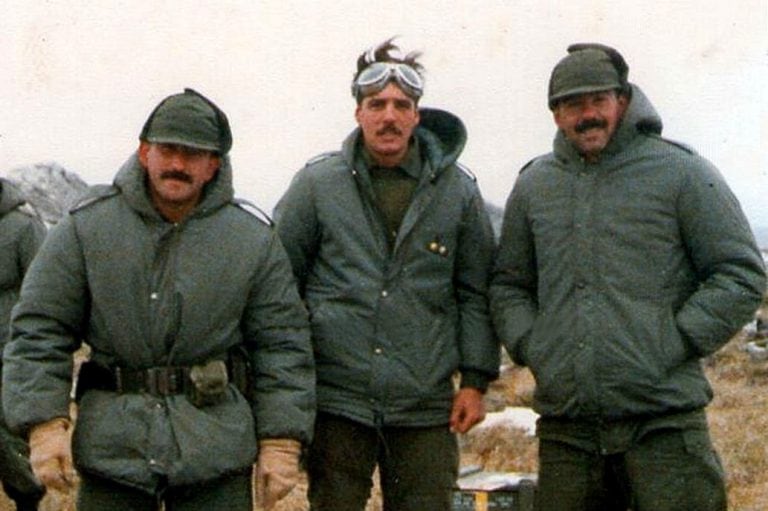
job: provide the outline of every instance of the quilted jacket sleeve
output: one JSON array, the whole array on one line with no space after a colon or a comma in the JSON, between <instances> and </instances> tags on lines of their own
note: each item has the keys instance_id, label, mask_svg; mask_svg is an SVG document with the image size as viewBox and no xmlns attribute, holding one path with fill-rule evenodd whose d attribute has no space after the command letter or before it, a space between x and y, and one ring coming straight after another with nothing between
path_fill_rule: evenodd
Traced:
<instances>
[{"instance_id":1,"label":"quilted jacket sleeve","mask_svg":"<svg viewBox=\"0 0 768 511\"><path fill-rule=\"evenodd\" d=\"M526 214L525 198L520 189L520 180L518 180L506 204L499 247L494 269L490 293L491 299L491 313L495 329L501 341L516 364L527 365L524 356L523 346L530 334L538 311L537 290L536 255L532 232Z\"/></svg>"},{"instance_id":2,"label":"quilted jacket sleeve","mask_svg":"<svg viewBox=\"0 0 768 511\"><path fill-rule=\"evenodd\" d=\"M60 416L68 416L72 369L72 354L80 345L83 324L89 301L86 289L86 277L78 241L71 217L65 217L49 234L29 269L22 287L20 299L12 312L11 339L4 351L3 391L3 405L8 423L14 429L23 430L35 424Z\"/></svg>"},{"instance_id":3,"label":"quilted jacket sleeve","mask_svg":"<svg viewBox=\"0 0 768 511\"><path fill-rule=\"evenodd\" d=\"M299 297L286 253L276 234L272 232L253 285L243 320L254 372L254 389L253 404L258 438L294 438L305 443L310 442L315 410L315 376L307 313Z\"/></svg>"},{"instance_id":4,"label":"quilted jacket sleeve","mask_svg":"<svg viewBox=\"0 0 768 511\"><path fill-rule=\"evenodd\" d=\"M499 347L491 325L488 301L488 289L495 248L493 231L479 191L473 186L461 226L458 243L455 275L454 279L459 310L459 347L461 355L460 368L462 375L461 387L473 387L485 390L489 382L498 376L499 360Z\"/></svg>"},{"instance_id":5,"label":"quilted jacket sleeve","mask_svg":"<svg viewBox=\"0 0 768 511\"><path fill-rule=\"evenodd\" d=\"M700 160L700 164L692 169L677 201L682 236L688 253L698 274L700 285L679 310L676 317L678 327L691 350L698 356L705 356L715 351L752 318L766 290L766 280L762 258L748 224L736 199L716 169L706 161Z\"/></svg>"}]
</instances>

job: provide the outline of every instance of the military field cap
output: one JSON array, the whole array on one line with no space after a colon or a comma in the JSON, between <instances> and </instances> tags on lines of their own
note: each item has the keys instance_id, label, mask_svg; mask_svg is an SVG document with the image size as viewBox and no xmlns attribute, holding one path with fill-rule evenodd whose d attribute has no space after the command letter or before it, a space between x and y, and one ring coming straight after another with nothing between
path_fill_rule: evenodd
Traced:
<instances>
[{"instance_id":1,"label":"military field cap","mask_svg":"<svg viewBox=\"0 0 768 511\"><path fill-rule=\"evenodd\" d=\"M628 66L619 52L608 46L597 43L578 43L568 47L568 55L558 62L552 72L549 83L548 101L550 109L554 108L558 101L569 96L617 89L625 93L628 92Z\"/></svg>"},{"instance_id":2,"label":"military field cap","mask_svg":"<svg viewBox=\"0 0 768 511\"><path fill-rule=\"evenodd\" d=\"M224 155L230 150L232 143L232 136L227 117L212 101L192 89L186 88L183 93L171 95L160 102L150 115L141 131L140 140L155 143L176 144L203 150L213 151L220 155Z\"/></svg>"}]
</instances>

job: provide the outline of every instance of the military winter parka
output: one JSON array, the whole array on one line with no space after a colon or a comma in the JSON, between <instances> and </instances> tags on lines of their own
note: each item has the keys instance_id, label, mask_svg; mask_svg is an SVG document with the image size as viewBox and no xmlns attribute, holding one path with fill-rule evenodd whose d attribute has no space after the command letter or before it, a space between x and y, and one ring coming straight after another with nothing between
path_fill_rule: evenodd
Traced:
<instances>
[{"instance_id":1,"label":"military winter parka","mask_svg":"<svg viewBox=\"0 0 768 511\"><path fill-rule=\"evenodd\" d=\"M502 341L516 362L531 368L536 380L535 409L545 417L618 419L643 417L702 408L711 400L711 390L700 366L700 359L716 351L753 316L766 284L762 260L739 204L714 166L690 149L660 138L662 122L642 92L634 86L632 98L621 124L596 164L586 163L560 131L556 136L553 152L533 160L519 176L507 203L491 293L493 322Z\"/></svg>"},{"instance_id":2,"label":"military winter parka","mask_svg":"<svg viewBox=\"0 0 768 511\"><path fill-rule=\"evenodd\" d=\"M81 398L72 446L77 469L153 493L162 477L172 486L193 484L251 467L256 455L256 438L286 437L309 441L314 413L314 374L306 311L299 297L288 259L274 231L244 208L233 202L230 165L225 156L217 176L206 186L203 201L179 224L165 222L152 206L145 189L144 172L135 154L120 170L112 187L98 187L52 230L29 271L12 319L12 339L5 351L3 402L9 423L20 429L69 413L72 354L84 341L92 347L92 359L103 365L139 369L167 366L188 366L226 358L229 349L242 343L250 354L255 390L251 404L231 382L223 402L196 408L184 393L159 398L146 393L124 393L90 390Z\"/></svg>"},{"instance_id":3,"label":"military winter parka","mask_svg":"<svg viewBox=\"0 0 768 511\"><path fill-rule=\"evenodd\" d=\"M487 298L494 244L490 222L474 179L456 165L467 135L460 120L447 112L422 109L420 126L415 130L423 156L422 174L390 252L382 216L375 205L371 180L366 169L353 166L362 135L358 128L345 140L341 151L318 157L299 172L275 210L277 228L291 260L309 310L318 381L318 409L368 425L407 426L447 425L453 396L452 376L458 369L462 374L462 385L483 388L497 376L499 349L491 328Z\"/></svg>"},{"instance_id":4,"label":"military winter parka","mask_svg":"<svg viewBox=\"0 0 768 511\"><path fill-rule=\"evenodd\" d=\"M22 281L27 269L44 238L46 231L44 224L38 217L22 208L25 203L19 190L9 182L4 179L0 179L0 351L8 341L10 313L12 308L17 301Z\"/></svg>"}]
</instances>

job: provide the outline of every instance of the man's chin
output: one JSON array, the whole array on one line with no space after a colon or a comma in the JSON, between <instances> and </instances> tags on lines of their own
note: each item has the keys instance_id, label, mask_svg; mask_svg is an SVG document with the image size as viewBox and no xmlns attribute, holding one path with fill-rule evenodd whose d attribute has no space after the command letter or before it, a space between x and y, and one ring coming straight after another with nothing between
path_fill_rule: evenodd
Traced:
<instances>
[{"instance_id":1,"label":"man's chin","mask_svg":"<svg viewBox=\"0 0 768 511\"><path fill-rule=\"evenodd\" d=\"M388 135L383 136L378 136L378 144L382 147L387 147L396 146L401 147L403 144L403 137L396 135Z\"/></svg>"},{"instance_id":2,"label":"man's chin","mask_svg":"<svg viewBox=\"0 0 768 511\"><path fill-rule=\"evenodd\" d=\"M608 144L602 137L598 136L592 137L585 137L580 140L578 145L583 153L598 153Z\"/></svg>"},{"instance_id":3,"label":"man's chin","mask_svg":"<svg viewBox=\"0 0 768 511\"><path fill-rule=\"evenodd\" d=\"M391 143L387 144L380 144L375 148L375 152L383 156L391 156L396 155L402 152L403 144L397 143Z\"/></svg>"}]
</instances>

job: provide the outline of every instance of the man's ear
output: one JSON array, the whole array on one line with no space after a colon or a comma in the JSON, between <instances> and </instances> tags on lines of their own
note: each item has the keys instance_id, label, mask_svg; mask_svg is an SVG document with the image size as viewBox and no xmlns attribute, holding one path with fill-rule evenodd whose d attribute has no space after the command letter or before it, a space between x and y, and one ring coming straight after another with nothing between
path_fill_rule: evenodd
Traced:
<instances>
[{"instance_id":1,"label":"man's ear","mask_svg":"<svg viewBox=\"0 0 768 511\"><path fill-rule=\"evenodd\" d=\"M620 116L618 117L622 117L625 112L628 106L629 102L629 98L627 95L623 94L619 94L617 97L617 101L621 110L620 112Z\"/></svg>"},{"instance_id":2,"label":"man's ear","mask_svg":"<svg viewBox=\"0 0 768 511\"><path fill-rule=\"evenodd\" d=\"M220 167L221 159L218 155L214 155L209 159L208 166L208 170L205 181L206 182L210 181L218 172Z\"/></svg>"},{"instance_id":3,"label":"man's ear","mask_svg":"<svg viewBox=\"0 0 768 511\"><path fill-rule=\"evenodd\" d=\"M558 128L561 128L561 122L560 110L558 106L554 106L556 107L552 110L552 113L554 121Z\"/></svg>"},{"instance_id":4,"label":"man's ear","mask_svg":"<svg viewBox=\"0 0 768 511\"><path fill-rule=\"evenodd\" d=\"M144 141L141 141L138 151L138 157L141 164L146 169L148 158L148 153L150 146L150 144Z\"/></svg>"}]
</instances>

